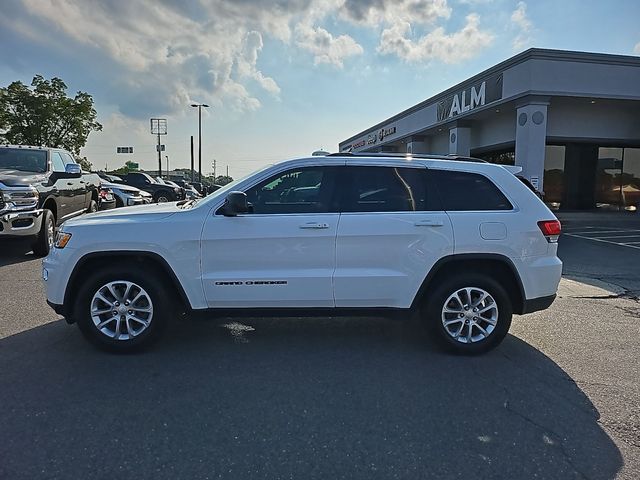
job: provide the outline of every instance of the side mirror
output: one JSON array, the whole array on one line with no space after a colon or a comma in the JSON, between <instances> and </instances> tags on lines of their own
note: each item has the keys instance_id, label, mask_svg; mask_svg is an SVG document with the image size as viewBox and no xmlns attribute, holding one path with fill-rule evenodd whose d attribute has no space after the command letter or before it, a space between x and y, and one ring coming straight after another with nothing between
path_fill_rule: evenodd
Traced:
<instances>
[{"instance_id":1,"label":"side mirror","mask_svg":"<svg viewBox=\"0 0 640 480\"><path fill-rule=\"evenodd\" d=\"M81 166L78 164L70 163L65 166L65 170L64 175L67 178L80 178L82 174Z\"/></svg>"},{"instance_id":2,"label":"side mirror","mask_svg":"<svg viewBox=\"0 0 640 480\"><path fill-rule=\"evenodd\" d=\"M236 216L242 213L249 213L249 207L246 194L244 192L236 191L230 191L227 196L225 203L222 207L221 212L226 216Z\"/></svg>"},{"instance_id":3,"label":"side mirror","mask_svg":"<svg viewBox=\"0 0 640 480\"><path fill-rule=\"evenodd\" d=\"M64 172L60 171L53 171L51 174L51 181L56 181L59 179L64 179L81 178L82 174L81 166L77 164L66 164Z\"/></svg>"}]
</instances>

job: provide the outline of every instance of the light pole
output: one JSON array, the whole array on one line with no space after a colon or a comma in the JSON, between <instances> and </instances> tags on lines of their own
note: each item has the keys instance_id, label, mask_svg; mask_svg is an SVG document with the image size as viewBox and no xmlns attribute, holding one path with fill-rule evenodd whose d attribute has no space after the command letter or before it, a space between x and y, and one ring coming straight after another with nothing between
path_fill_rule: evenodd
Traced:
<instances>
[{"instance_id":1,"label":"light pole","mask_svg":"<svg viewBox=\"0 0 640 480\"><path fill-rule=\"evenodd\" d=\"M190 106L198 108L198 157L199 175L199 182L202 183L202 167L201 158L202 154L201 147L202 138L201 133L201 113L202 107L208 108L209 105L202 103L194 103Z\"/></svg>"},{"instance_id":2,"label":"light pole","mask_svg":"<svg viewBox=\"0 0 640 480\"><path fill-rule=\"evenodd\" d=\"M168 155L165 155L165 157L167 164L167 175L166 173L167 177L167 180L171 179L169 177L169 159Z\"/></svg>"}]
</instances>

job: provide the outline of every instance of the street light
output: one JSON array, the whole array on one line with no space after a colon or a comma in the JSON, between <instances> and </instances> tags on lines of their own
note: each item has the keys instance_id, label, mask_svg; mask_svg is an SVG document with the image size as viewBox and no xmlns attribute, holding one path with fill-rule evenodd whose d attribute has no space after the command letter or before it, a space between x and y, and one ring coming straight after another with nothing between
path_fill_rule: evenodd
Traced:
<instances>
[{"instance_id":1,"label":"street light","mask_svg":"<svg viewBox=\"0 0 640 480\"><path fill-rule=\"evenodd\" d=\"M202 107L208 108L209 105L202 103L193 103L190 107L198 107L198 140L199 138L198 147L198 154L199 176L199 182L202 183L202 170L201 155L202 157L201 150L201 113Z\"/></svg>"},{"instance_id":2,"label":"street light","mask_svg":"<svg viewBox=\"0 0 640 480\"><path fill-rule=\"evenodd\" d=\"M171 179L169 177L169 159L168 155L165 155L165 157L167 164L167 175L166 173L167 177L167 180ZM161 176L161 173L160 174Z\"/></svg>"}]
</instances>

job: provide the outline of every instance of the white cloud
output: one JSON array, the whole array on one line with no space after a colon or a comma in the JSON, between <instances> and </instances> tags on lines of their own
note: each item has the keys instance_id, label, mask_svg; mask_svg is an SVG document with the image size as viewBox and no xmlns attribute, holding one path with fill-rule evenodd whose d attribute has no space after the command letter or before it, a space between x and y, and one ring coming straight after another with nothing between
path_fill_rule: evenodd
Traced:
<instances>
[{"instance_id":1,"label":"white cloud","mask_svg":"<svg viewBox=\"0 0 640 480\"><path fill-rule=\"evenodd\" d=\"M521 1L517 4L517 8L512 12L511 19L513 26L519 31L513 41L513 46L514 50L520 50L527 46L531 41L531 33L533 26L527 15L527 6L525 2Z\"/></svg>"},{"instance_id":2,"label":"white cloud","mask_svg":"<svg viewBox=\"0 0 640 480\"><path fill-rule=\"evenodd\" d=\"M280 92L280 88L272 78L264 76L262 72L258 71L256 67L258 56L263 47L263 42L261 34L256 31L252 31L247 34L244 43L243 54L237 60L238 73L243 77L253 78L263 89L277 97Z\"/></svg>"},{"instance_id":3,"label":"white cloud","mask_svg":"<svg viewBox=\"0 0 640 480\"><path fill-rule=\"evenodd\" d=\"M447 33L442 26L436 26L438 21L449 19L452 13L452 9L445 0L345 0L339 11L342 18L356 25L374 28L383 27L377 50L380 54L394 55L408 62L419 62L431 60L439 60L448 63L456 63L472 57L478 50L472 47L485 47L493 41L493 35L488 31L482 30L479 25L479 17L476 13L468 15L464 26L460 30ZM417 30L429 32L421 36L413 34Z\"/></svg>"},{"instance_id":4,"label":"white cloud","mask_svg":"<svg viewBox=\"0 0 640 480\"><path fill-rule=\"evenodd\" d=\"M640 54L640 42L638 42L635 46L633 51L635 52L633 53Z\"/></svg>"},{"instance_id":5,"label":"white cloud","mask_svg":"<svg viewBox=\"0 0 640 480\"><path fill-rule=\"evenodd\" d=\"M56 36L65 38L68 51L88 51L102 68L113 67L102 86L109 102L117 105L123 113L132 116L147 116L150 112L169 113L183 109L191 98L218 104L226 104L241 110L254 110L260 106L260 101L251 89L252 84L277 97L281 91L275 80L257 68L257 60L263 47L263 33L287 42L291 36L290 24L295 16L303 14L308 8L308 0L266 0L261 2L220 0L205 3L198 0L175 2L168 0L137 0L133 2L107 2L96 0L21 0L28 15L45 23ZM31 27L37 30L42 24Z\"/></svg>"},{"instance_id":6,"label":"white cloud","mask_svg":"<svg viewBox=\"0 0 640 480\"><path fill-rule=\"evenodd\" d=\"M430 24L441 18L450 18L451 10L446 0L345 0L340 11L343 17L355 23L376 27L383 23L392 24L400 20L411 23L420 24Z\"/></svg>"},{"instance_id":7,"label":"white cloud","mask_svg":"<svg viewBox=\"0 0 640 480\"><path fill-rule=\"evenodd\" d=\"M325 29L318 27L314 27L308 24L302 23L297 25L295 30L296 44L301 48L311 52L314 56L314 64L328 64L333 65L339 68L343 68L343 63L346 58L363 54L363 48L351 37L347 35L342 35L335 37Z\"/></svg>"},{"instance_id":8,"label":"white cloud","mask_svg":"<svg viewBox=\"0 0 640 480\"><path fill-rule=\"evenodd\" d=\"M476 51L491 44L494 38L490 33L480 30L479 25L480 20L478 14L471 14L466 17L465 27L455 33L447 34L443 28L439 27L427 34L415 40L411 39L412 30L410 23L403 21L397 22L389 28L385 29L382 33L378 52L382 54L393 54L408 62L418 62L435 59L448 63L456 63L473 57Z\"/></svg>"}]
</instances>

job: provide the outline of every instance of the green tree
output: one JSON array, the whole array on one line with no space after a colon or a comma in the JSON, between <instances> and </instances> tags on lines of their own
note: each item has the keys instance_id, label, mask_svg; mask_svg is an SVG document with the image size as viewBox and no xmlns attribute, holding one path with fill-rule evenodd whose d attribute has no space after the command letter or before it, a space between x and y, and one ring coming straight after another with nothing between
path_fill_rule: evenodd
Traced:
<instances>
[{"instance_id":1,"label":"green tree","mask_svg":"<svg viewBox=\"0 0 640 480\"><path fill-rule=\"evenodd\" d=\"M223 186L233 181L233 178L229 176L223 175L221 175L216 177L214 183Z\"/></svg>"},{"instance_id":2,"label":"green tree","mask_svg":"<svg viewBox=\"0 0 640 480\"><path fill-rule=\"evenodd\" d=\"M54 147L68 149L78 156L81 147L85 146L89 132L102 130L102 125L96 121L97 113L93 106L93 97L87 93L79 91L73 98L66 96L67 85L57 77L47 80L40 75L35 75L30 88L18 80L6 87L0 88L0 132L0 139L5 143Z\"/></svg>"},{"instance_id":3,"label":"green tree","mask_svg":"<svg viewBox=\"0 0 640 480\"><path fill-rule=\"evenodd\" d=\"M87 171L91 171L92 169L92 164L86 157L82 157L76 156L75 159L77 163L81 165L82 170Z\"/></svg>"}]
</instances>

